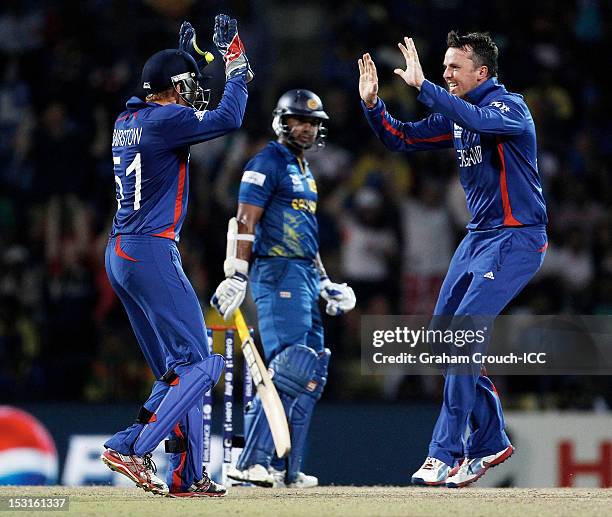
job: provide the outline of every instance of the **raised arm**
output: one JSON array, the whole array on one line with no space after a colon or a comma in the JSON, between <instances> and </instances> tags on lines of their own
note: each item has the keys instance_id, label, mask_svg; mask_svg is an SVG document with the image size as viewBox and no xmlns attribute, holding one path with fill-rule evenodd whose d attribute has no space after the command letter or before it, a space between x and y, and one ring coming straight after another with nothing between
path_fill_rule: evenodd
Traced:
<instances>
[{"instance_id":1,"label":"raised arm","mask_svg":"<svg viewBox=\"0 0 612 517\"><path fill-rule=\"evenodd\" d=\"M237 129L241 126L245 111L248 95L246 84L253 79L253 73L242 42L238 34L237 21L224 14L216 15L213 33L213 41L223 59L225 66L226 83L221 101L216 109L209 111L196 111L185 109L177 111L174 121L175 129L169 132L168 145L177 147L194 144L216 138ZM204 57L206 62L211 62L212 56L207 52L201 51L195 41L195 31L191 25L183 23L179 37L179 47L189 49Z\"/></svg>"},{"instance_id":2,"label":"raised arm","mask_svg":"<svg viewBox=\"0 0 612 517\"><path fill-rule=\"evenodd\" d=\"M403 122L396 119L387 112L385 104L378 96L378 78L375 64L370 54L366 53L358 62L360 75L359 84L359 91L365 116L373 131L386 147L394 151L408 152L452 147L452 137L450 123L446 118L440 115L433 115L418 122Z\"/></svg>"},{"instance_id":3,"label":"raised arm","mask_svg":"<svg viewBox=\"0 0 612 517\"><path fill-rule=\"evenodd\" d=\"M433 111L443 115L460 126L469 130L480 133L513 135L522 133L530 120L531 116L525 104L508 95L500 100L496 100L487 106L479 107L451 94L439 86L425 80L422 85L420 95L416 98Z\"/></svg>"},{"instance_id":4,"label":"raised arm","mask_svg":"<svg viewBox=\"0 0 612 517\"><path fill-rule=\"evenodd\" d=\"M510 97L501 101L494 101L489 106L483 107L476 106L450 93L445 89L440 87L425 79L414 42L412 38L404 37L404 44L398 43L399 48L403 55L406 65L405 70L395 68L394 72L398 75L410 86L417 88L420 92L417 99L428 107L431 111L441 114L464 128L480 133L501 134L509 135L522 133L528 120L531 118L525 105L521 102L517 102Z\"/></svg>"}]
</instances>

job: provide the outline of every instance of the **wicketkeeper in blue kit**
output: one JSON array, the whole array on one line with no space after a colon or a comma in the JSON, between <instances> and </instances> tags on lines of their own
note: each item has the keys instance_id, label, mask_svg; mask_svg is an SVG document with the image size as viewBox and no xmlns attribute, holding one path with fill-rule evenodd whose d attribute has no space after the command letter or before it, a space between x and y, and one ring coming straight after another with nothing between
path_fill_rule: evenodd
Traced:
<instances>
[{"instance_id":1,"label":"wicketkeeper in blue kit","mask_svg":"<svg viewBox=\"0 0 612 517\"><path fill-rule=\"evenodd\" d=\"M453 256L434 311L434 315L455 316L496 316L519 293L540 268L547 248L546 208L537 167L536 131L529 109L520 95L509 92L497 80L497 47L487 33L459 34L453 31L448 34L443 76L447 90L425 79L413 40L408 38L398 45L405 59L406 68L394 70L407 84L419 90L418 100L431 110L431 116L416 122L402 122L393 118L378 95L378 77L371 55L365 54L358 62L360 74L359 89L364 113L374 132L390 150L407 152L454 147L471 217L467 234ZM477 480L489 468L504 462L514 451L508 439L499 397L491 380L483 374L459 375L448 373L445 378L444 399L440 415L435 426L426 461L411 479L416 484L462 487ZM468 427L471 434L465 443L463 439Z\"/></svg>"},{"instance_id":2,"label":"wicketkeeper in blue kit","mask_svg":"<svg viewBox=\"0 0 612 517\"><path fill-rule=\"evenodd\" d=\"M202 414L203 394L217 382L224 366L223 356L208 353L206 329L199 301L183 270L177 244L187 209L189 185L189 146L232 132L241 126L247 100L246 83L253 77L237 31L237 21L219 14L215 19L213 42L224 58L227 83L220 104L215 110L205 111L208 100L202 86L201 68L213 59L197 47L194 28L187 21L181 26L178 49L163 50L150 57L143 67L142 85L146 98L132 97L115 122L112 145L117 203L118 207L106 252L106 269L110 282L125 308L142 351L156 378L151 395L142 407L134 424L111 437L104 445L106 449L101 458L108 467L126 476L146 491L170 496L224 496L226 487L214 483L203 469L202 450L203 427ZM165 482L157 476L150 454L166 437L166 452L171 454L169 471ZM205 58L199 65L191 54Z\"/></svg>"},{"instance_id":3,"label":"wicketkeeper in blue kit","mask_svg":"<svg viewBox=\"0 0 612 517\"><path fill-rule=\"evenodd\" d=\"M238 233L233 235L228 231L228 240L236 244L224 264L225 279L218 287L211 302L227 321L244 299L249 279L258 315L259 328L267 365L273 373L272 378L281 398L289 423L292 445L288 460L273 458L274 448L270 429L260 400L257 396L245 419L245 446L234 469L227 474L230 478L263 486L307 488L318 485L318 478L301 473L302 457L312 414L326 383L330 352L325 346L323 329L318 303L319 295L327 301L326 313L334 316L354 309L356 299L352 289L345 284L332 283L325 272L319 254L318 228L316 216L317 198L316 182L304 156L304 150L323 145L326 132L324 124L328 117L318 96L307 90L290 90L281 96L273 113L272 127L279 140L270 143L247 163L241 180L237 215Z\"/></svg>"}]
</instances>

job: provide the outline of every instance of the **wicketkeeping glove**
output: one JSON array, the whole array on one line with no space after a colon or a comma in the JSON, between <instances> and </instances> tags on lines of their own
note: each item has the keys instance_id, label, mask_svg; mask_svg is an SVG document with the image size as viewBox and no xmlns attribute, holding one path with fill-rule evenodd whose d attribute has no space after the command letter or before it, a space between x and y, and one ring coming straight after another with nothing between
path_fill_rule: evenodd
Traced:
<instances>
[{"instance_id":1,"label":"wicketkeeping glove","mask_svg":"<svg viewBox=\"0 0 612 517\"><path fill-rule=\"evenodd\" d=\"M253 79L254 75L250 67L249 62L246 56L244 47L237 30L237 21L224 14L219 14L215 18L213 41L224 60L225 66L226 79L242 75L247 83Z\"/></svg>"},{"instance_id":2,"label":"wicketkeeping glove","mask_svg":"<svg viewBox=\"0 0 612 517\"><path fill-rule=\"evenodd\" d=\"M203 57L205 59L197 61L197 65L201 69L214 60L214 56L210 52L202 50L199 48L196 42L196 31L189 21L184 21L181 26L179 32L179 44L178 49L187 52L195 58Z\"/></svg>"},{"instance_id":3,"label":"wicketkeeping glove","mask_svg":"<svg viewBox=\"0 0 612 517\"><path fill-rule=\"evenodd\" d=\"M248 279L244 274L237 272L232 276L227 278L220 283L211 299L211 304L226 321L230 320L234 312L242 303L246 294Z\"/></svg>"},{"instance_id":4,"label":"wicketkeeping glove","mask_svg":"<svg viewBox=\"0 0 612 517\"><path fill-rule=\"evenodd\" d=\"M323 276L320 280L319 288L321 297L327 301L326 312L329 315L334 316L345 313L353 309L356 304L356 298L353 289L345 283L339 284L331 282L327 276Z\"/></svg>"},{"instance_id":5,"label":"wicketkeeping glove","mask_svg":"<svg viewBox=\"0 0 612 517\"><path fill-rule=\"evenodd\" d=\"M179 32L179 49L186 52L190 52L192 47L192 41L195 37L195 30L189 21L184 21L181 25Z\"/></svg>"}]
</instances>

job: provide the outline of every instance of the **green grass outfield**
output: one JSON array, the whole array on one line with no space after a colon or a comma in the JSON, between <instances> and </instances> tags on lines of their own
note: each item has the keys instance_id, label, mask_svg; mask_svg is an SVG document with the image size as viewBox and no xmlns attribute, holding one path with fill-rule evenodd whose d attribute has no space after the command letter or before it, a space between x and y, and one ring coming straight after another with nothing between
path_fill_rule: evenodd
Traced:
<instances>
[{"instance_id":1,"label":"green grass outfield","mask_svg":"<svg viewBox=\"0 0 612 517\"><path fill-rule=\"evenodd\" d=\"M80 516L93 515L125 516L165 516L182 517L194 515L267 517L286 516L294 517L309 516L446 516L452 515L481 516L589 516L610 515L612 508L612 489L571 489L467 488L454 490L441 488L399 487L321 487L303 490L287 489L269 489L234 487L225 498L200 498L180 499L166 498L146 493L141 490L110 487L0 487L2 510L6 509L6 497L57 496L69 496L69 512L52 512L51 515L71 514ZM41 515L41 511L35 512L25 511L11 512L0 511L0 515Z\"/></svg>"}]
</instances>

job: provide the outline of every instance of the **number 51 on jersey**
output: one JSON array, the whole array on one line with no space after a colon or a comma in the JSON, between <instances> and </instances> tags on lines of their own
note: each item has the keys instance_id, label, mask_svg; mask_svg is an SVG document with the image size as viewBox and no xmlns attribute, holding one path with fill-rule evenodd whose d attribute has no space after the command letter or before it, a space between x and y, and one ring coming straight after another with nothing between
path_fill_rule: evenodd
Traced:
<instances>
[{"instance_id":1,"label":"number 51 on jersey","mask_svg":"<svg viewBox=\"0 0 612 517\"><path fill-rule=\"evenodd\" d=\"M134 194L133 209L137 211L140 207L141 197L141 183L142 179L141 162L141 153L136 153L135 157L125 170L125 182L132 173L135 173L135 181ZM117 202L119 211L121 208L121 202L126 199L126 195L124 193L124 186L120 177L117 173L122 167L121 156L113 156L113 160L115 173L116 193Z\"/></svg>"}]
</instances>

